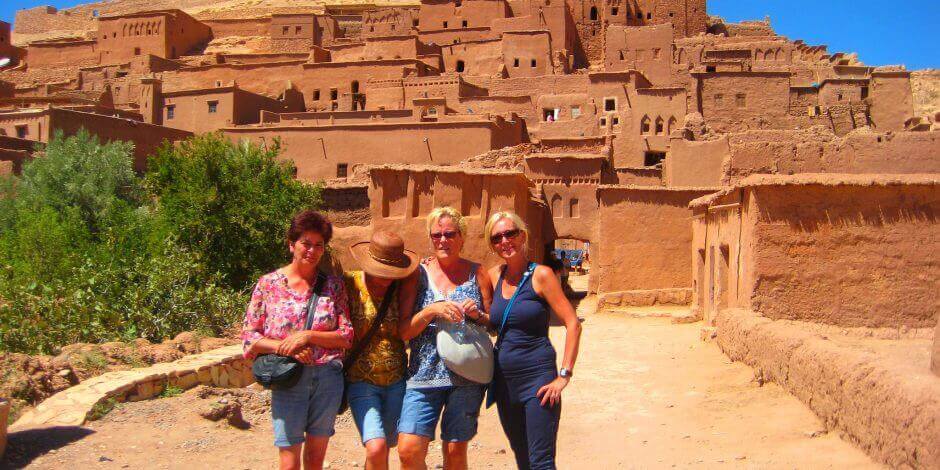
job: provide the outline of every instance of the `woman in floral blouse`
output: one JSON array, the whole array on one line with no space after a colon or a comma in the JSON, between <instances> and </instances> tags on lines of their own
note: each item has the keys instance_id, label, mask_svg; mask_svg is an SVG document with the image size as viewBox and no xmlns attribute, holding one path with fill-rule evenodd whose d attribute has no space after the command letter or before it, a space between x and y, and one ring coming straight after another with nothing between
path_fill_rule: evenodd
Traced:
<instances>
[{"instance_id":1,"label":"woman in floral blouse","mask_svg":"<svg viewBox=\"0 0 940 470\"><path fill-rule=\"evenodd\" d=\"M350 347L353 336L353 329L349 320L346 292L342 278L328 275L322 283L311 328L304 331L307 314L307 305L318 277L317 266L332 235L332 224L318 212L308 210L297 214L290 223L287 239L292 258L290 264L259 278L246 312L242 333L245 357L251 359L260 354L276 354L293 357L306 365L297 384L290 388L272 390L272 418L276 445L279 449L279 462L282 469L299 469L302 460L306 469L322 468L329 439L334 433L334 423L343 392L342 363L345 349Z\"/></svg>"}]
</instances>

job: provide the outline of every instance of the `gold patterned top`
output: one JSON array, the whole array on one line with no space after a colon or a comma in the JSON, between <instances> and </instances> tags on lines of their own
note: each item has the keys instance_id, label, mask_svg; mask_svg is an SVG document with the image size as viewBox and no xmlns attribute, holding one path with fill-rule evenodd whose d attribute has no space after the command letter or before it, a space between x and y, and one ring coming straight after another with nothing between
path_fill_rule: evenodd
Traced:
<instances>
[{"instance_id":1,"label":"gold patterned top","mask_svg":"<svg viewBox=\"0 0 940 470\"><path fill-rule=\"evenodd\" d=\"M400 338L398 332L399 309L397 299L393 299L390 303L387 313L382 325L372 338L369 344L347 372L347 379L352 382L365 381L378 386L390 385L404 378L406 371L406 355L404 342ZM344 274L349 303L349 314L355 333L354 347L369 330L376 315L382 299L372 299L367 288L363 271L351 271Z\"/></svg>"}]
</instances>

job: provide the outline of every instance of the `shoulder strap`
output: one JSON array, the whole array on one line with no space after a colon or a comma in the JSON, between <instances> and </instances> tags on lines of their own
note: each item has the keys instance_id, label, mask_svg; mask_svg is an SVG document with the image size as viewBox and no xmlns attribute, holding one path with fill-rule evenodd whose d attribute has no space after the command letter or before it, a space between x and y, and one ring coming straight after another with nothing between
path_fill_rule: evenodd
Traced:
<instances>
[{"instance_id":1,"label":"shoulder strap","mask_svg":"<svg viewBox=\"0 0 940 470\"><path fill-rule=\"evenodd\" d=\"M500 326L498 331L497 344L501 342L505 330L505 326L512 307L525 284L531 277L537 264L533 263L530 263L519 283L516 290L511 297L504 310ZM500 287L502 284L503 276L505 273L505 267L499 279Z\"/></svg>"},{"instance_id":2,"label":"shoulder strap","mask_svg":"<svg viewBox=\"0 0 940 470\"><path fill-rule=\"evenodd\" d=\"M398 282L397 280L391 283L388 287L380 305L378 308L376 316L367 332L346 357L344 371L349 369L353 365L377 332L386 317L390 306L391 300L397 290Z\"/></svg>"},{"instance_id":3,"label":"shoulder strap","mask_svg":"<svg viewBox=\"0 0 940 470\"><path fill-rule=\"evenodd\" d=\"M307 315L304 331L311 329L319 297L326 279L326 276L322 273L318 272L316 281L306 307Z\"/></svg>"}]
</instances>

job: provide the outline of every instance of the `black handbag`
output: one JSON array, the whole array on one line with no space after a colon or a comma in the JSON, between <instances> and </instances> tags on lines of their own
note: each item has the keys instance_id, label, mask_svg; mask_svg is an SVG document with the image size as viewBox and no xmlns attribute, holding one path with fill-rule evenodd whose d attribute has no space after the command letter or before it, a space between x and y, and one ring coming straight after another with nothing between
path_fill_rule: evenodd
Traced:
<instances>
[{"instance_id":1,"label":"black handbag","mask_svg":"<svg viewBox=\"0 0 940 470\"><path fill-rule=\"evenodd\" d=\"M252 371L256 381L267 389L285 389L293 387L298 381L301 375L303 364L291 357L271 353L257 356L252 365ZM314 315L322 286L326 278L322 273L318 273L316 282L309 300L306 306L307 315L304 330L309 330L312 325Z\"/></svg>"},{"instance_id":2,"label":"black handbag","mask_svg":"<svg viewBox=\"0 0 940 470\"><path fill-rule=\"evenodd\" d=\"M338 414L342 414L349 408L348 397L349 381L345 380L345 376L368 345L380 327L386 317L391 300L395 293L398 285L398 280L391 282L382 301L378 308L376 316L367 332L346 357L343 370L344 380L344 390L340 405L338 410Z\"/></svg>"}]
</instances>

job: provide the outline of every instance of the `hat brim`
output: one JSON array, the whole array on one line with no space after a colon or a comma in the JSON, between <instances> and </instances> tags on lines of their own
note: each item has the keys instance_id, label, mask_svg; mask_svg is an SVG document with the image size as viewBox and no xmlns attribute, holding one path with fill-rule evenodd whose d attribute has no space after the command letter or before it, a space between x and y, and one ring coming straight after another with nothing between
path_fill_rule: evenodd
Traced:
<instances>
[{"instance_id":1,"label":"hat brim","mask_svg":"<svg viewBox=\"0 0 940 470\"><path fill-rule=\"evenodd\" d=\"M390 279L404 279L413 273L418 265L418 256L415 252L405 249L404 256L400 265L392 265L379 262L370 256L369 251L370 241L363 241L350 246L349 250L352 256L359 265L361 270L370 275L381 278Z\"/></svg>"}]
</instances>

